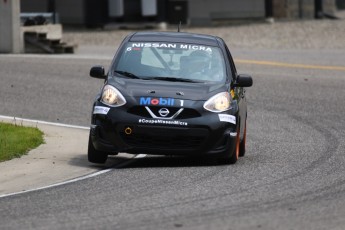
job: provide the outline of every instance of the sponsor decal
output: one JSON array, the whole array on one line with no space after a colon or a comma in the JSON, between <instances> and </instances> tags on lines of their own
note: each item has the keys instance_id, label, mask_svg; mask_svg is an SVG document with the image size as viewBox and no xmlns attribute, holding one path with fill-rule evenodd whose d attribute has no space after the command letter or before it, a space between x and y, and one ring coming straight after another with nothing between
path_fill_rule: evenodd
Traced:
<instances>
[{"instance_id":1,"label":"sponsor decal","mask_svg":"<svg viewBox=\"0 0 345 230\"><path fill-rule=\"evenodd\" d=\"M236 137L237 136L237 132L231 132L229 133L231 137Z\"/></svg>"},{"instance_id":2,"label":"sponsor decal","mask_svg":"<svg viewBox=\"0 0 345 230\"><path fill-rule=\"evenodd\" d=\"M236 117L232 115L224 114L218 114L219 118L220 121L225 122L231 123L236 125Z\"/></svg>"},{"instance_id":3,"label":"sponsor decal","mask_svg":"<svg viewBox=\"0 0 345 230\"><path fill-rule=\"evenodd\" d=\"M158 98L144 97L140 97L140 102L139 100L140 105L151 105L168 106L174 106L174 99L172 98Z\"/></svg>"},{"instance_id":4,"label":"sponsor decal","mask_svg":"<svg viewBox=\"0 0 345 230\"><path fill-rule=\"evenodd\" d=\"M185 45L181 44L180 47L180 49L193 50L201 50L205 51L212 52L212 49L209 47L202 46L198 45Z\"/></svg>"},{"instance_id":5,"label":"sponsor decal","mask_svg":"<svg viewBox=\"0 0 345 230\"><path fill-rule=\"evenodd\" d=\"M183 122L175 120L169 120L153 119L139 119L138 123L139 122L141 124L152 124L167 125L171 125L184 126L188 126L188 124L187 122Z\"/></svg>"},{"instance_id":6,"label":"sponsor decal","mask_svg":"<svg viewBox=\"0 0 345 230\"><path fill-rule=\"evenodd\" d=\"M134 43L133 42L132 47L146 47L151 48L149 47L156 48L174 48L176 49L178 45L177 44L169 43Z\"/></svg>"},{"instance_id":7,"label":"sponsor decal","mask_svg":"<svg viewBox=\"0 0 345 230\"><path fill-rule=\"evenodd\" d=\"M132 46L134 48L142 48L146 47L151 48L149 47L156 48L164 48L175 49L194 50L201 50L205 51L212 52L212 49L209 47L200 45L186 44L167 43L133 43ZM127 49L127 51L131 51L129 50Z\"/></svg>"},{"instance_id":8,"label":"sponsor decal","mask_svg":"<svg viewBox=\"0 0 345 230\"><path fill-rule=\"evenodd\" d=\"M107 113L108 113L110 109L109 107L99 106L95 106L93 112L93 114L100 114L107 115Z\"/></svg>"},{"instance_id":9,"label":"sponsor decal","mask_svg":"<svg viewBox=\"0 0 345 230\"><path fill-rule=\"evenodd\" d=\"M231 89L230 93L232 98L235 98L235 93L233 89Z\"/></svg>"}]
</instances>

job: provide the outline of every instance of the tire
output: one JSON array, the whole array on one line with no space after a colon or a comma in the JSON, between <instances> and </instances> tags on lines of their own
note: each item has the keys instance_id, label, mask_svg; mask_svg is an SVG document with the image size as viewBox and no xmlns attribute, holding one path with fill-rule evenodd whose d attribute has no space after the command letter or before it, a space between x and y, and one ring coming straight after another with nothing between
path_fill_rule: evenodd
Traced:
<instances>
[{"instance_id":1,"label":"tire","mask_svg":"<svg viewBox=\"0 0 345 230\"><path fill-rule=\"evenodd\" d=\"M240 143L239 156L242 157L245 155L246 147L246 139L247 121L245 121L245 125L243 137L242 141Z\"/></svg>"},{"instance_id":2,"label":"tire","mask_svg":"<svg viewBox=\"0 0 345 230\"><path fill-rule=\"evenodd\" d=\"M220 164L235 164L237 161L239 157L240 151L240 133L238 128L237 130L237 134L235 144L236 145L234 150L233 152L229 154L229 153L224 157L220 158L219 161Z\"/></svg>"},{"instance_id":3,"label":"tire","mask_svg":"<svg viewBox=\"0 0 345 230\"><path fill-rule=\"evenodd\" d=\"M94 147L91 139L91 135L89 135L88 150L88 160L89 162L102 164L105 163L108 157L109 156L105 153L100 151L97 151Z\"/></svg>"}]
</instances>

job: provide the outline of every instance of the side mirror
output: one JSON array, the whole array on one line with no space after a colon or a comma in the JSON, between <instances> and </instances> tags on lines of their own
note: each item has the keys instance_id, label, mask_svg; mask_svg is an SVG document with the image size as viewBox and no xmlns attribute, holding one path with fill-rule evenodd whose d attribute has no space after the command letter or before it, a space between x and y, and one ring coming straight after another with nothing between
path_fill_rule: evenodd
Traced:
<instances>
[{"instance_id":1,"label":"side mirror","mask_svg":"<svg viewBox=\"0 0 345 230\"><path fill-rule=\"evenodd\" d=\"M253 85L253 81L251 76L249 75L243 74L239 74L237 77L235 84L235 86L244 87L251 87Z\"/></svg>"},{"instance_id":2,"label":"side mirror","mask_svg":"<svg viewBox=\"0 0 345 230\"><path fill-rule=\"evenodd\" d=\"M105 73L104 67L102 66L93 66L90 70L90 76L95 78L104 79L106 78Z\"/></svg>"}]
</instances>

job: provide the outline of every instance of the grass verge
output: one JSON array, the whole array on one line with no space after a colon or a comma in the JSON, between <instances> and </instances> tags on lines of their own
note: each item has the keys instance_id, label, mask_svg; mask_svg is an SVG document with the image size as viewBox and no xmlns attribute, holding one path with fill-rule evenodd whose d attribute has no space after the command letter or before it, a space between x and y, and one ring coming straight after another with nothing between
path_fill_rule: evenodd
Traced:
<instances>
[{"instance_id":1,"label":"grass verge","mask_svg":"<svg viewBox=\"0 0 345 230\"><path fill-rule=\"evenodd\" d=\"M19 157L25 154L32 149L37 147L44 142L43 136L43 132L37 128L33 127L25 127L21 125L5 123L0 123L0 162L8 160Z\"/></svg>"}]
</instances>

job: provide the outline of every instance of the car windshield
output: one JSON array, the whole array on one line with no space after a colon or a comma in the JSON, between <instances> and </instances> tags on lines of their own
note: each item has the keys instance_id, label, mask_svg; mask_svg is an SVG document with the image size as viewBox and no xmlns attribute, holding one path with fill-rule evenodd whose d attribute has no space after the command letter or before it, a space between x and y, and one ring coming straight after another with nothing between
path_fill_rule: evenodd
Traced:
<instances>
[{"instance_id":1,"label":"car windshield","mask_svg":"<svg viewBox=\"0 0 345 230\"><path fill-rule=\"evenodd\" d=\"M226 80L226 73L224 59L221 50L217 47L180 43L162 43L156 42L152 43L148 42L129 42L120 52L118 58L113 64L112 71L123 77L133 78L137 79L169 81L194 82L221 82Z\"/></svg>"}]
</instances>

